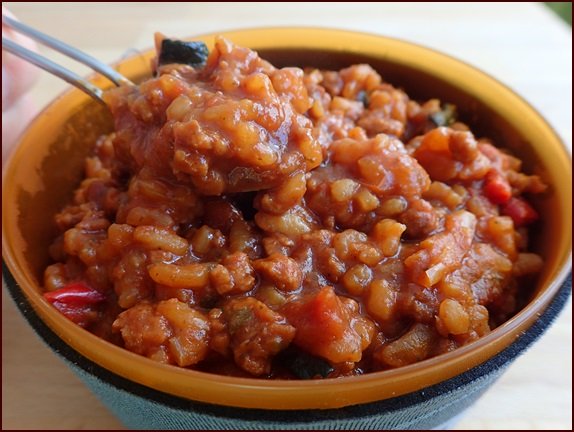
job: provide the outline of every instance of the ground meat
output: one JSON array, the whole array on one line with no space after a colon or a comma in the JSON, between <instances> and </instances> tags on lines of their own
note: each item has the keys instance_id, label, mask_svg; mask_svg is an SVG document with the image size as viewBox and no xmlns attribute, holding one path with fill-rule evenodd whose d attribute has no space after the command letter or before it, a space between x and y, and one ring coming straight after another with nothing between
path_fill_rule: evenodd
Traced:
<instances>
[{"instance_id":1,"label":"ground meat","mask_svg":"<svg viewBox=\"0 0 574 432\"><path fill-rule=\"evenodd\" d=\"M243 369L256 376L266 374L271 371L271 359L290 344L295 334L295 328L286 322L284 317L268 308L265 304L253 298L248 297L231 300L225 305L223 309L231 340L230 344L236 364Z\"/></svg>"},{"instance_id":2,"label":"ground meat","mask_svg":"<svg viewBox=\"0 0 574 432\"><path fill-rule=\"evenodd\" d=\"M278 254L266 258L255 261L253 264L259 275L260 275L275 285L279 290L286 291L292 291L296 290L301 286L302 280L302 273L300 268L296 261L289 257Z\"/></svg>"},{"instance_id":3,"label":"ground meat","mask_svg":"<svg viewBox=\"0 0 574 432\"><path fill-rule=\"evenodd\" d=\"M339 71L273 67L255 52L218 37L205 65L161 64L156 75L137 86L113 88L104 96L114 115L116 131L99 139L85 165L85 176L68 204L54 217L59 233L49 250L54 262L44 270L45 298L73 322L112 342L155 361L217 373L274 378L340 377L405 366L454 349L480 338L514 314L529 294L528 284L543 267L543 259L528 248L528 228L539 216L528 199L546 188L541 178L521 172L521 162L487 138L475 136L470 127L456 118L456 107L436 99L419 102L383 79L370 65L353 65Z\"/></svg>"},{"instance_id":4,"label":"ground meat","mask_svg":"<svg viewBox=\"0 0 574 432\"><path fill-rule=\"evenodd\" d=\"M425 169L433 180L443 181L456 180L475 180L482 179L488 172L491 164L486 156L480 151L472 133L465 131L457 131L443 126L432 130L423 136L419 147L412 154Z\"/></svg>"},{"instance_id":5,"label":"ground meat","mask_svg":"<svg viewBox=\"0 0 574 432\"><path fill-rule=\"evenodd\" d=\"M160 362L182 366L194 365L205 358L208 352L208 343L209 327L207 318L203 313L184 304L175 299L161 301L154 305L142 302L121 313L113 324L113 329L120 332L127 349L146 356Z\"/></svg>"},{"instance_id":6,"label":"ground meat","mask_svg":"<svg viewBox=\"0 0 574 432\"><path fill-rule=\"evenodd\" d=\"M429 355L437 338L436 331L427 325L419 323L414 325L410 330L398 339L387 344L375 352L374 359L391 367L398 367L408 365L426 359Z\"/></svg>"}]
</instances>

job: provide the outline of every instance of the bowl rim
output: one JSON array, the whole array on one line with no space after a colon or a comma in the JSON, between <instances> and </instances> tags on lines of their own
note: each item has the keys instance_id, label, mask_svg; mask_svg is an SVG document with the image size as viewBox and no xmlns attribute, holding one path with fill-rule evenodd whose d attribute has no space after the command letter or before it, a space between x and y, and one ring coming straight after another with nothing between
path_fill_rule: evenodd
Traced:
<instances>
[{"instance_id":1,"label":"bowl rim","mask_svg":"<svg viewBox=\"0 0 574 432\"><path fill-rule=\"evenodd\" d=\"M13 235L6 230L14 216L8 205L10 196L17 186L5 180L12 175L26 148L18 146L9 160L3 173L3 234L2 241L3 257L10 271L35 310L58 335L80 353L97 364L121 376L164 392L193 400L240 407L274 409L333 408L390 398L421 389L457 375L483 362L505 348L522 332L531 326L537 315L547 307L571 269L571 245L549 285L513 317L487 335L472 343L456 350L409 366L357 376L328 380L291 381L221 376L157 363L109 343L74 325L61 315L38 294L38 285L30 275L25 274L22 258L8 241ZM433 57L458 71L464 71L479 82L487 84L521 107L542 128L562 157L571 158L560 138L545 119L526 101L507 86L475 67L434 49L400 39L367 33L338 29L299 27L275 27L234 30L193 36L193 39L211 40L216 35L221 35L240 45L237 39L247 38L254 42L261 35L277 37L280 43L266 48L304 48L331 51L348 51L374 57L381 57L379 50L386 44L387 48L385 55L389 56L389 48L422 54ZM79 104L89 99L78 90L70 89L59 96L40 112L18 141L24 142L40 119L67 102ZM426 73L439 72L431 63L424 67L396 51L392 62L414 67ZM120 60L119 66L150 56L153 49ZM342 43L343 49L334 49L332 38ZM255 51L266 47L250 45ZM314 41L309 32L318 37ZM266 44L263 37L258 44ZM214 386L214 377L219 385ZM100 351L107 350L107 356Z\"/></svg>"}]
</instances>

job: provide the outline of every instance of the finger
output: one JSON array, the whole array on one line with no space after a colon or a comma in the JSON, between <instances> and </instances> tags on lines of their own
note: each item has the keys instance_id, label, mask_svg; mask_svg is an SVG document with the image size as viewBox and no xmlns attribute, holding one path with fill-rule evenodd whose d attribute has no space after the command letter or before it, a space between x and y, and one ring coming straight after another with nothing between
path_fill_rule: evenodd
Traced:
<instances>
[{"instance_id":1,"label":"finger","mask_svg":"<svg viewBox=\"0 0 574 432\"><path fill-rule=\"evenodd\" d=\"M37 113L37 109L30 97L30 95L24 95L16 101L12 107L2 113L2 166L6 163L8 157L12 151L18 137L26 127L29 122Z\"/></svg>"},{"instance_id":2,"label":"finger","mask_svg":"<svg viewBox=\"0 0 574 432\"><path fill-rule=\"evenodd\" d=\"M29 90L35 81L39 72L36 67L17 57L2 50L2 111L9 109L21 96ZM2 25L2 36L6 37L30 50L36 51L36 44L29 38L19 34L8 28ZM12 14L2 5L2 13L14 18Z\"/></svg>"}]
</instances>

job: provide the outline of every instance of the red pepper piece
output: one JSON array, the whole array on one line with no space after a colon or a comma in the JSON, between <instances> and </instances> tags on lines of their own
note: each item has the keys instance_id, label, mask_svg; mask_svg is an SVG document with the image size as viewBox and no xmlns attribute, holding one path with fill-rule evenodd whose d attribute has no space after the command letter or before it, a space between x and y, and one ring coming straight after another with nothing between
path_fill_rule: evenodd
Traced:
<instances>
[{"instance_id":1,"label":"red pepper piece","mask_svg":"<svg viewBox=\"0 0 574 432\"><path fill-rule=\"evenodd\" d=\"M96 305L106 300L106 296L82 282L73 282L58 290L44 293L44 298L48 301L65 316L72 321L80 326L84 327L97 318L97 314Z\"/></svg>"},{"instance_id":2,"label":"red pepper piece","mask_svg":"<svg viewBox=\"0 0 574 432\"><path fill-rule=\"evenodd\" d=\"M486 176L485 181L483 186L483 190L485 195L492 203L497 204L505 204L509 201L512 196L512 191L510 186L508 182L501 174L496 171L490 171Z\"/></svg>"},{"instance_id":3,"label":"red pepper piece","mask_svg":"<svg viewBox=\"0 0 574 432\"><path fill-rule=\"evenodd\" d=\"M516 227L524 226L533 222L539 218L538 214L524 199L513 197L508 202L506 205L502 207L502 214L503 214L512 218Z\"/></svg>"}]
</instances>

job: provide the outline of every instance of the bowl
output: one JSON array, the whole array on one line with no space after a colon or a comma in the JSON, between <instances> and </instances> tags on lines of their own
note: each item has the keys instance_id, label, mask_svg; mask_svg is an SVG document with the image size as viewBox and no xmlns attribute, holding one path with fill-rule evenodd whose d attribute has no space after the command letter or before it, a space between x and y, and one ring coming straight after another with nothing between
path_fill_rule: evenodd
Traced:
<instances>
[{"instance_id":1,"label":"bowl","mask_svg":"<svg viewBox=\"0 0 574 432\"><path fill-rule=\"evenodd\" d=\"M48 246L57 233L52 217L67 201L82 178L83 161L98 136L113 130L109 112L76 89L59 96L34 120L22 137L4 172L2 228L3 276L9 291L29 323L42 338L128 427L143 429L183 428L189 429L425 429L439 427L469 406L499 377L507 366L543 333L566 302L571 290L571 164L570 156L553 130L531 106L502 84L477 69L438 52L400 40L340 30L283 28L244 30L220 33L237 44L251 48L278 67L293 65L336 69L356 63L370 63L389 82L404 89L415 100L436 97L456 105L462 118L478 136L488 136L504 145L524 161L525 171L537 173L550 185L549 191L536 203L543 219L533 247L546 261L530 300L515 316L477 341L445 354L406 367L358 376L327 380L279 381L221 376L159 364L106 342L68 321L42 297L40 283L44 266L48 263ZM152 51L122 61L115 68L135 81L150 74ZM214 34L194 37L212 46ZM101 87L107 86L105 79L94 77L93 81Z\"/></svg>"}]
</instances>

